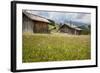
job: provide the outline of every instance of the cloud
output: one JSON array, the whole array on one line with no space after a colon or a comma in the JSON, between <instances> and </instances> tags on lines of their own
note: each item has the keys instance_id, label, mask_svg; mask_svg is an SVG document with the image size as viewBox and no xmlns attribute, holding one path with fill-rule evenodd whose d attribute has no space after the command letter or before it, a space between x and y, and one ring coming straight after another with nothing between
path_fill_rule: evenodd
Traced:
<instances>
[{"instance_id":1,"label":"cloud","mask_svg":"<svg viewBox=\"0 0 100 73\"><path fill-rule=\"evenodd\" d=\"M79 13L81 14L77 14L77 17L73 20L75 21L84 23L91 24L91 14L85 14Z\"/></svg>"}]
</instances>

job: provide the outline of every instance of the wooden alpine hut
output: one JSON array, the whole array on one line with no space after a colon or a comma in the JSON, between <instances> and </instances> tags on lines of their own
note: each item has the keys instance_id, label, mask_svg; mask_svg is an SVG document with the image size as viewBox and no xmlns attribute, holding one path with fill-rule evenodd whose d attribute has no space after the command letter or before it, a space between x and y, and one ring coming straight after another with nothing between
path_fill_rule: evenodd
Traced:
<instances>
[{"instance_id":1,"label":"wooden alpine hut","mask_svg":"<svg viewBox=\"0 0 100 73\"><path fill-rule=\"evenodd\" d=\"M22 14L22 21L23 19L22 24L22 31L25 32L38 33L48 33L49 32L48 28L48 24L51 22L49 20L43 17L30 13L29 13L25 11L23 11Z\"/></svg>"},{"instance_id":2,"label":"wooden alpine hut","mask_svg":"<svg viewBox=\"0 0 100 73\"><path fill-rule=\"evenodd\" d=\"M76 35L80 35L82 30L82 29L79 28L75 26L71 25L63 24L59 29L60 32L62 33L66 33Z\"/></svg>"}]
</instances>

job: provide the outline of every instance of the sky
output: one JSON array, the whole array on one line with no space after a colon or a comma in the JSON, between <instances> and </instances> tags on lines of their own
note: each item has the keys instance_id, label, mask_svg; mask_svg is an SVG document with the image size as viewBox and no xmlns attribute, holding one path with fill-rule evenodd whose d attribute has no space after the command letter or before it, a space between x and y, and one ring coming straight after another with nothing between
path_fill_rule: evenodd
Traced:
<instances>
[{"instance_id":1,"label":"sky","mask_svg":"<svg viewBox=\"0 0 100 73\"><path fill-rule=\"evenodd\" d=\"M37 11L31 10L27 10L27 12L41 16L46 18L49 19L53 20L57 23L67 23L69 21L82 23L87 24L91 24L91 14L90 13L86 13L72 12L58 12L44 11Z\"/></svg>"}]
</instances>

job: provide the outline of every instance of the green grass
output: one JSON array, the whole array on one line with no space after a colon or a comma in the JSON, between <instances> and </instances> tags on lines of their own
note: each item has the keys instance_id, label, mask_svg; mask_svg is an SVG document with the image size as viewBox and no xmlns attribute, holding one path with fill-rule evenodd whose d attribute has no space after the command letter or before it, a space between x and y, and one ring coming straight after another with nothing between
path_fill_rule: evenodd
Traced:
<instances>
[{"instance_id":1,"label":"green grass","mask_svg":"<svg viewBox=\"0 0 100 73\"><path fill-rule=\"evenodd\" d=\"M22 61L26 63L29 62L38 62L53 61L57 61L72 60L81 60L90 59L91 57L89 56L91 56L90 52L91 54L90 50L91 52L90 45L90 36L88 35L83 35L77 36L79 35L74 35L58 34L34 34L32 35L23 35L23 50L22 57L23 55L22 59L23 57Z\"/></svg>"}]
</instances>

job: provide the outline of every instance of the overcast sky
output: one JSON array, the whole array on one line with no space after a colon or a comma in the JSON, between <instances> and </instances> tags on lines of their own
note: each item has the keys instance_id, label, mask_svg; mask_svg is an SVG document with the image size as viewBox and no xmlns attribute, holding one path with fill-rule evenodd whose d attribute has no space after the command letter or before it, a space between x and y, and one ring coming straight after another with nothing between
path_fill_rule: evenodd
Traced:
<instances>
[{"instance_id":1,"label":"overcast sky","mask_svg":"<svg viewBox=\"0 0 100 73\"><path fill-rule=\"evenodd\" d=\"M68 21L73 21L82 23L91 24L91 14L89 13L80 13L76 12L78 13L72 12L58 12L44 11L37 11L31 10L27 10L27 12L41 16L55 21L55 22L62 23L66 23Z\"/></svg>"}]
</instances>

